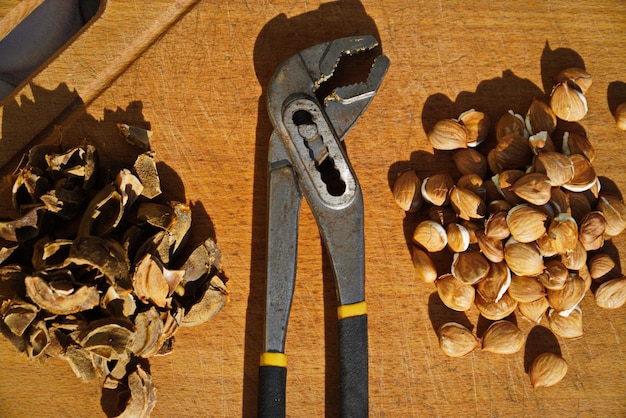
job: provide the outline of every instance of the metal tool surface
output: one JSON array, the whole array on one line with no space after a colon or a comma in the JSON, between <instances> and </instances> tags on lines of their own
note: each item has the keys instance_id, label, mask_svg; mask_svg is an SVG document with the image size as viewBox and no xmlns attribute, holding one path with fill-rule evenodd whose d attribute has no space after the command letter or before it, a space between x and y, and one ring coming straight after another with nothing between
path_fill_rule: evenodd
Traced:
<instances>
[{"instance_id":1,"label":"metal tool surface","mask_svg":"<svg viewBox=\"0 0 626 418\"><path fill-rule=\"evenodd\" d=\"M316 90L333 75L340 60L377 47L379 43L371 36L343 38L311 47L291 57L276 71L268 89L268 111L274 128L269 145L269 181L268 251L264 349L259 372L259 417L285 417L286 364L285 339L295 282L299 212L303 196L311 209L330 259L336 282L338 302L341 415L347 417L364 417L368 415L367 314L365 302L364 265L363 203L359 183L341 143L346 134L366 109L377 91L389 65L389 59L383 55L376 56L366 81L334 89L325 99L317 100Z\"/></svg>"}]
</instances>

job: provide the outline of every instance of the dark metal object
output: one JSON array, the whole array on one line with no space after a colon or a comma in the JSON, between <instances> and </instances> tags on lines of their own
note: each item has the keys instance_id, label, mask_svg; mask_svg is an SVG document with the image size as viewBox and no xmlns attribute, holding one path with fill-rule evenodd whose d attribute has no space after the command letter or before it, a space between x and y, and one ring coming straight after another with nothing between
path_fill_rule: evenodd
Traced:
<instances>
[{"instance_id":1,"label":"dark metal object","mask_svg":"<svg viewBox=\"0 0 626 418\"><path fill-rule=\"evenodd\" d=\"M335 89L321 104L315 96L317 88L331 77L341 58L373 49L379 44L372 36L344 38L311 47L291 57L276 72L268 89L268 111L274 127L269 147L269 217L265 335L259 378L259 417L279 417L285 415L286 358L284 354L285 338L295 283L299 210L303 196L313 212L324 244L328 252L336 280L338 297L340 378L342 416L361 417L368 415L367 318L364 294L363 202L359 184L340 142L368 106L381 83L389 64L388 58L380 54L374 61L370 73L364 82Z\"/></svg>"}]
</instances>

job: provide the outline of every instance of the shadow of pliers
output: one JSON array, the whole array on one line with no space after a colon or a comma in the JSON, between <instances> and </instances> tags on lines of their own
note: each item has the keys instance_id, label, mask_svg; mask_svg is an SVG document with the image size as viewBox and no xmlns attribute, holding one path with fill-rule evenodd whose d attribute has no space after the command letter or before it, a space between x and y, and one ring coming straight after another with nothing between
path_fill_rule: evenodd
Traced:
<instances>
[{"instance_id":1,"label":"shadow of pliers","mask_svg":"<svg viewBox=\"0 0 626 418\"><path fill-rule=\"evenodd\" d=\"M346 155L341 141L368 106L378 89L389 65L388 57L377 55L365 81L334 89L327 97L318 100L315 93L320 85L331 78L340 60L356 54L372 50L379 45L372 36L343 38L311 47L291 57L276 70L268 90L268 110L274 129L269 143L268 198L269 203L266 301L264 339L259 375L259 417L285 417L286 365L285 338L295 283L299 212L303 196L313 213L335 276L338 301L338 318L341 415L345 417L366 417L368 413L368 351L367 316L364 293L364 248L363 203L359 184Z\"/></svg>"}]
</instances>

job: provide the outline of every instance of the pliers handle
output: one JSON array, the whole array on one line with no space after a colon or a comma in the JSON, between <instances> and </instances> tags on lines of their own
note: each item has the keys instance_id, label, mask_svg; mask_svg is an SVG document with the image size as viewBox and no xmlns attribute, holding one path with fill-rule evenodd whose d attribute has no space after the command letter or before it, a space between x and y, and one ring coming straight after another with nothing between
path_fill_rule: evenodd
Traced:
<instances>
[{"instance_id":1,"label":"pliers handle","mask_svg":"<svg viewBox=\"0 0 626 418\"><path fill-rule=\"evenodd\" d=\"M285 151L275 132L270 142L270 152L269 187L269 196L281 196L280 199L270 198L269 216L268 249L266 301L265 350L262 354L259 371L259 417L285 417L287 358L283 351L295 280L297 251L298 218L302 197L293 168L284 157ZM364 270L364 255L362 201L357 182L355 195L350 205L337 211L333 220L329 220L328 210L316 210L312 207L322 238L330 257L337 284L339 303L337 310L338 320L341 406L342 417L366 417L368 413L368 351L367 318L363 284Z\"/></svg>"}]
</instances>

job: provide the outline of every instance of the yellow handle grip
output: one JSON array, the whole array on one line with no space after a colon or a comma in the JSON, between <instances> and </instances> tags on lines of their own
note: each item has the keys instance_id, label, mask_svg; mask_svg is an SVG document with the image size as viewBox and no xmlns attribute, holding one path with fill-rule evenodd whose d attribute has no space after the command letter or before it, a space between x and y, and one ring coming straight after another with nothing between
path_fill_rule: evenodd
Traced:
<instances>
[{"instance_id":1,"label":"yellow handle grip","mask_svg":"<svg viewBox=\"0 0 626 418\"><path fill-rule=\"evenodd\" d=\"M346 318L363 315L367 314L367 310L366 301L357 302L357 303L338 306L337 311L339 320Z\"/></svg>"},{"instance_id":2,"label":"yellow handle grip","mask_svg":"<svg viewBox=\"0 0 626 418\"><path fill-rule=\"evenodd\" d=\"M285 354L277 352L265 352L261 354L260 365L263 366L271 366L287 368L287 357Z\"/></svg>"}]
</instances>

